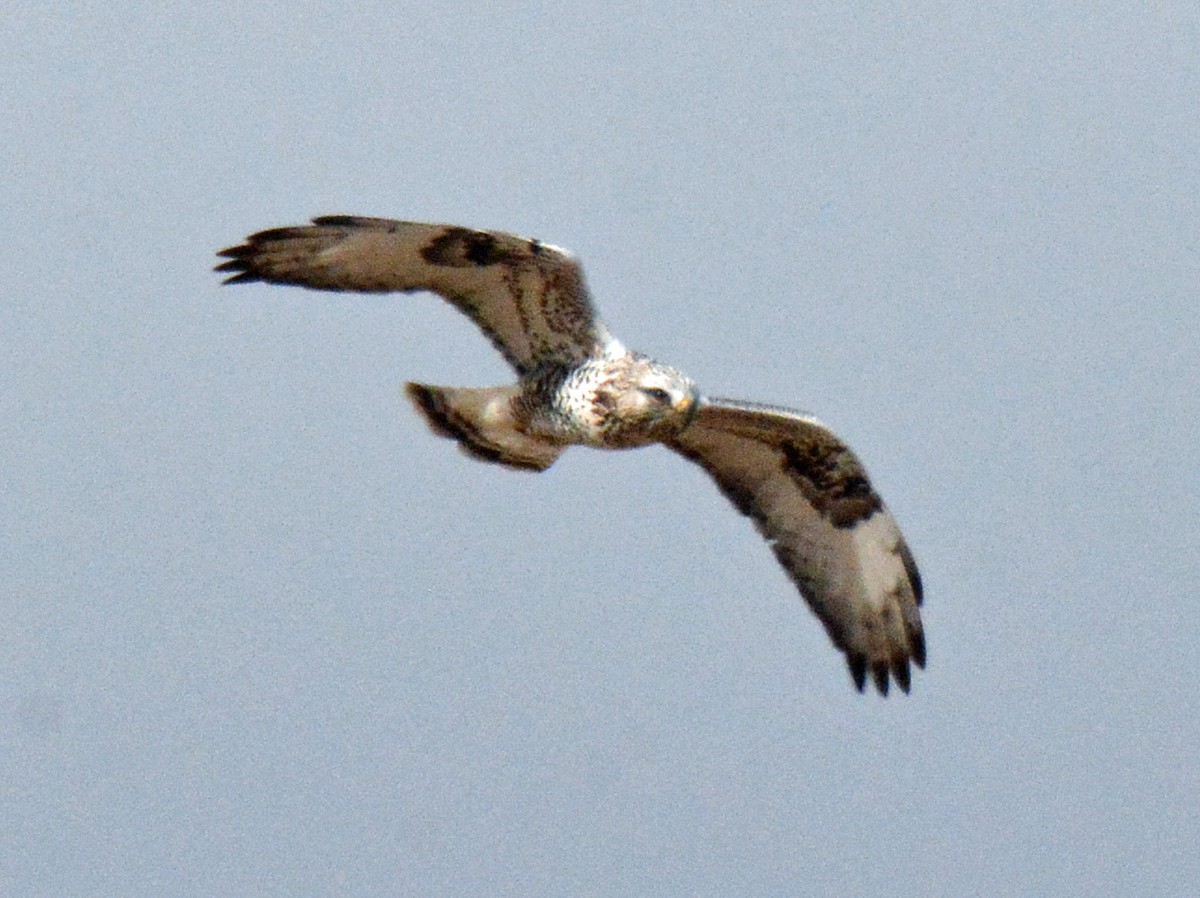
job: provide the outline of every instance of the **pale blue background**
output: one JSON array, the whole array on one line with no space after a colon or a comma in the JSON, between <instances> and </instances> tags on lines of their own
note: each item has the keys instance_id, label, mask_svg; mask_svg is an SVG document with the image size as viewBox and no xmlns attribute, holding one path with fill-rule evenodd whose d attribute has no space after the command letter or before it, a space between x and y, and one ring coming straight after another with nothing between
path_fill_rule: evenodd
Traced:
<instances>
[{"instance_id":1,"label":"pale blue background","mask_svg":"<svg viewBox=\"0 0 1200 898\"><path fill-rule=\"evenodd\" d=\"M1200 772L1197 626L1200 330L1200 16L1194 4L1052 3L370 3L344 7L292 3L13 5L0 21L0 196L5 261L0 319L0 893L6 896L545 895L1193 895L1200 886ZM908 697L857 696L839 657L758 538L699 472L664 450L603 454L575 449L541 477L474 463L428 432L401 397L403 380L485 385L508 377L484 339L432 297L342 297L272 287L219 288L211 253L255 230L324 213L391 215L521 231L576 250L612 329L627 343L684 368L709 392L798 406L823 416L858 449L905 529L925 573L930 664Z\"/></svg>"}]
</instances>

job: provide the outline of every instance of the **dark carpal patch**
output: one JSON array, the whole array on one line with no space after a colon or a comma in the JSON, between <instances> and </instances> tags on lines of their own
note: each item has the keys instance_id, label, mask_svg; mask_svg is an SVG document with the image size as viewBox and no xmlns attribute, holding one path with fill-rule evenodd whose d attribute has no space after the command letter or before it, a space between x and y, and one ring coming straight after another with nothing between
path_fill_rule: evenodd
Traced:
<instances>
[{"instance_id":1,"label":"dark carpal patch","mask_svg":"<svg viewBox=\"0 0 1200 898\"><path fill-rule=\"evenodd\" d=\"M849 528L868 518L882 507L882 502L872 488L863 469L850 450L833 438L809 439L806 443L786 442L782 447L784 457L783 470L795 482L809 502L836 527Z\"/></svg>"},{"instance_id":2,"label":"dark carpal patch","mask_svg":"<svg viewBox=\"0 0 1200 898\"><path fill-rule=\"evenodd\" d=\"M434 239L421 250L421 254L426 261L432 264L450 267L488 266L510 260L513 254L511 249L505 247L499 239L490 233L462 228L448 228L444 233Z\"/></svg>"}]
</instances>

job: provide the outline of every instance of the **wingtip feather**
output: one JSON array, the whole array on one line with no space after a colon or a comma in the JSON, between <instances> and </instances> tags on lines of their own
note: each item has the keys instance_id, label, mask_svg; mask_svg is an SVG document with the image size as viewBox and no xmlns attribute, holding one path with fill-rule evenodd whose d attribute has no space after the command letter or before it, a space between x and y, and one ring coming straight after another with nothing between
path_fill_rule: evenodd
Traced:
<instances>
[{"instance_id":1,"label":"wingtip feather","mask_svg":"<svg viewBox=\"0 0 1200 898\"><path fill-rule=\"evenodd\" d=\"M893 662L891 670L892 675L900 689L906 694L910 693L911 681L911 670L907 657Z\"/></svg>"},{"instance_id":2,"label":"wingtip feather","mask_svg":"<svg viewBox=\"0 0 1200 898\"><path fill-rule=\"evenodd\" d=\"M926 649L925 640L923 632L918 630L911 635L912 645L911 656L918 667L922 669L926 668Z\"/></svg>"},{"instance_id":3,"label":"wingtip feather","mask_svg":"<svg viewBox=\"0 0 1200 898\"><path fill-rule=\"evenodd\" d=\"M882 696L888 696L890 682L889 677L890 665L886 662L877 662L871 665L871 673L876 687Z\"/></svg>"},{"instance_id":4,"label":"wingtip feather","mask_svg":"<svg viewBox=\"0 0 1200 898\"><path fill-rule=\"evenodd\" d=\"M258 276L248 271L242 270L226 278L222 281L222 285L226 285L242 283L257 282L263 280Z\"/></svg>"},{"instance_id":5,"label":"wingtip feather","mask_svg":"<svg viewBox=\"0 0 1200 898\"><path fill-rule=\"evenodd\" d=\"M901 560L909 579L915 602L918 607L923 604L924 594L922 579L913 554L905 542L901 541L899 548Z\"/></svg>"},{"instance_id":6,"label":"wingtip feather","mask_svg":"<svg viewBox=\"0 0 1200 898\"><path fill-rule=\"evenodd\" d=\"M861 655L856 655L847 657L849 669L857 691L861 693L865 691L867 667L865 657Z\"/></svg>"},{"instance_id":7,"label":"wingtip feather","mask_svg":"<svg viewBox=\"0 0 1200 898\"><path fill-rule=\"evenodd\" d=\"M888 696L892 679L904 694L910 694L912 682L912 670L910 661L914 662L920 667L924 667L923 645L920 654L915 652L911 657L900 657L871 663L864 655L847 656L847 662L855 688L860 693L864 693L869 679L882 697Z\"/></svg>"},{"instance_id":8,"label":"wingtip feather","mask_svg":"<svg viewBox=\"0 0 1200 898\"><path fill-rule=\"evenodd\" d=\"M258 281L262 278L251 272L247 259L252 249L248 244L241 245L228 247L218 251L216 255L226 260L214 266L213 271L220 273L230 273L222 282L223 285Z\"/></svg>"}]
</instances>

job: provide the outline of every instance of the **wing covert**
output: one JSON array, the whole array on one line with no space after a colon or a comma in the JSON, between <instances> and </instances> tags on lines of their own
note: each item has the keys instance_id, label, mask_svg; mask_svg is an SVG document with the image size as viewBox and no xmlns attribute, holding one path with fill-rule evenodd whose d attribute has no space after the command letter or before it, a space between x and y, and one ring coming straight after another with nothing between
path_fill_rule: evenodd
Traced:
<instances>
[{"instance_id":1,"label":"wing covert","mask_svg":"<svg viewBox=\"0 0 1200 898\"><path fill-rule=\"evenodd\" d=\"M890 675L906 693L910 685L910 661L925 667L925 645L919 611L923 591L916 566L895 521L871 486L863 466L844 443L818 421L786 409L722 399L704 399L692 424L666 445L704 468L738 509L751 518L834 642L845 654L854 682L861 692L869 672L880 693L887 694Z\"/></svg>"},{"instance_id":2,"label":"wing covert","mask_svg":"<svg viewBox=\"0 0 1200 898\"><path fill-rule=\"evenodd\" d=\"M260 281L334 291L377 292L428 290L443 297L475 322L518 373L523 374L546 362L571 362L602 354L612 340L593 308L580 266L570 253L547 244L501 232L364 217L327 216L314 219L311 225L270 229L250 235L243 244L221 250L218 255L228 258L215 269L230 274L225 283Z\"/></svg>"}]
</instances>

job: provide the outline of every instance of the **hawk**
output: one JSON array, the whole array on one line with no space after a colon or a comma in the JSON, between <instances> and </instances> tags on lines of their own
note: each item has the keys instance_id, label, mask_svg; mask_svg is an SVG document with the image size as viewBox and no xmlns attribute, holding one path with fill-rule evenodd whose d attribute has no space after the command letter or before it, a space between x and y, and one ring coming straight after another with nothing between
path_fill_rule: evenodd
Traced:
<instances>
[{"instance_id":1,"label":"hawk","mask_svg":"<svg viewBox=\"0 0 1200 898\"><path fill-rule=\"evenodd\" d=\"M924 668L926 657L921 617L922 585L914 560L891 514L873 488L860 461L836 435L814 418L785 408L705 396L685 374L627 348L610 334L593 307L580 265L569 252L545 243L501 232L364 217L325 216L308 225L263 230L218 253L227 283L263 282L351 292L433 291L469 317L488 337L518 375L515 384L477 389L407 383L407 394L432 429L478 459L528 471L545 471L570 444L617 450L658 443L702 467L741 513L750 517L846 659L855 687L862 692L869 676L884 696L892 679L907 693L910 686L910 662Z\"/></svg>"}]
</instances>

